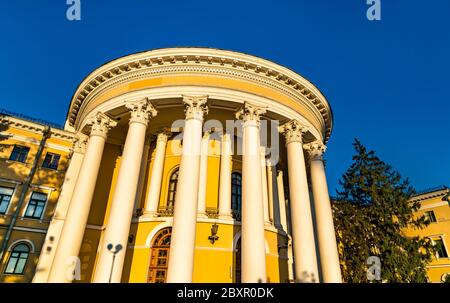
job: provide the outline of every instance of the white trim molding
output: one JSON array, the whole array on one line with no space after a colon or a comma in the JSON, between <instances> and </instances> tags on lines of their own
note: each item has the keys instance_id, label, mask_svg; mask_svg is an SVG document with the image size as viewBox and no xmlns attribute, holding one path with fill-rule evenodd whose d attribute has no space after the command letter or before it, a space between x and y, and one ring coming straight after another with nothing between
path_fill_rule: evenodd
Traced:
<instances>
[{"instance_id":1,"label":"white trim molding","mask_svg":"<svg viewBox=\"0 0 450 303\"><path fill-rule=\"evenodd\" d=\"M8 248L8 251L11 251L13 247L23 242L27 243L30 247L30 253L35 253L35 246L33 242L31 240L27 239L18 239L10 244Z\"/></svg>"}]
</instances>

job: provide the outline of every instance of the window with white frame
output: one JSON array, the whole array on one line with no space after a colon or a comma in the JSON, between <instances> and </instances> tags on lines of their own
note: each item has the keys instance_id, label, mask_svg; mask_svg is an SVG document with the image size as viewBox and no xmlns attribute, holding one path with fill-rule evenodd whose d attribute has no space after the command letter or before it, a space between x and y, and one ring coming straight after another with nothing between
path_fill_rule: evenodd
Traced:
<instances>
[{"instance_id":1,"label":"window with white frame","mask_svg":"<svg viewBox=\"0 0 450 303\"><path fill-rule=\"evenodd\" d=\"M10 156L9 160L25 163L30 149L29 147L18 145L14 145L13 149Z\"/></svg>"},{"instance_id":2,"label":"window with white frame","mask_svg":"<svg viewBox=\"0 0 450 303\"><path fill-rule=\"evenodd\" d=\"M434 211L430 210L432 211L426 211L424 214L425 218L427 221L432 223L437 222L436 217Z\"/></svg>"},{"instance_id":3,"label":"window with white frame","mask_svg":"<svg viewBox=\"0 0 450 303\"><path fill-rule=\"evenodd\" d=\"M442 238L438 238L433 240L435 249L436 249L437 257L440 258L448 258L448 254L446 250L444 242Z\"/></svg>"},{"instance_id":4,"label":"window with white frame","mask_svg":"<svg viewBox=\"0 0 450 303\"><path fill-rule=\"evenodd\" d=\"M6 214L6 212L11 201L14 190L13 188L4 187L0 187L0 214Z\"/></svg>"},{"instance_id":5,"label":"window with white frame","mask_svg":"<svg viewBox=\"0 0 450 303\"><path fill-rule=\"evenodd\" d=\"M25 212L24 217L28 218L39 219L42 217L45 207L47 200L47 194L40 192L33 192L31 195L27 208Z\"/></svg>"},{"instance_id":6,"label":"window with white frame","mask_svg":"<svg viewBox=\"0 0 450 303\"><path fill-rule=\"evenodd\" d=\"M50 169L57 170L58 168L59 163L60 159L61 156L58 154L47 152L42 165L43 168L48 168Z\"/></svg>"},{"instance_id":7,"label":"window with white frame","mask_svg":"<svg viewBox=\"0 0 450 303\"><path fill-rule=\"evenodd\" d=\"M25 269L25 266L29 256L30 250L29 246L27 244L21 243L16 245L15 245L13 249L12 249L4 272L7 274L23 274Z\"/></svg>"}]
</instances>

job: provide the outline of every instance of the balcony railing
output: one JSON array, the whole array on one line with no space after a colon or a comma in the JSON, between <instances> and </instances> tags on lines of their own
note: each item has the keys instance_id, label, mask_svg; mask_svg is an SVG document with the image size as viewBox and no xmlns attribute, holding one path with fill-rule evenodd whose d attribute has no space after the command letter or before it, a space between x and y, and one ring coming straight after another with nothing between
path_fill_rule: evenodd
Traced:
<instances>
[{"instance_id":1,"label":"balcony railing","mask_svg":"<svg viewBox=\"0 0 450 303\"><path fill-rule=\"evenodd\" d=\"M219 212L217 208L213 208L209 207L206 210L206 216L207 214L208 218L212 218L217 219L219 216Z\"/></svg>"},{"instance_id":2,"label":"balcony railing","mask_svg":"<svg viewBox=\"0 0 450 303\"><path fill-rule=\"evenodd\" d=\"M161 217L169 217L173 216L173 206L163 206L158 208L158 216Z\"/></svg>"},{"instance_id":3,"label":"balcony railing","mask_svg":"<svg viewBox=\"0 0 450 303\"><path fill-rule=\"evenodd\" d=\"M173 206L162 206L158 208L158 217L172 217L174 211ZM206 210L206 214L209 218L218 219L219 217L219 212L218 208L212 207L208 207ZM240 221L241 219L241 213L240 211L232 210L232 216L234 220Z\"/></svg>"}]
</instances>

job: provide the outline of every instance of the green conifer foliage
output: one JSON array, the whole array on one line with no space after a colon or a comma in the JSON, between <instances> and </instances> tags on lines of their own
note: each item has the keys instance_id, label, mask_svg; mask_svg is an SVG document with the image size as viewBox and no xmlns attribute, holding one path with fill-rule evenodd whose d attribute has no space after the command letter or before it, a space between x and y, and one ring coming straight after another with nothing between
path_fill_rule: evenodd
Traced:
<instances>
[{"instance_id":1,"label":"green conifer foliage","mask_svg":"<svg viewBox=\"0 0 450 303\"><path fill-rule=\"evenodd\" d=\"M415 217L414 213L420 208L419 202L411 203L410 198L414 192L407 179L403 179L398 172L378 158L374 151L369 151L355 138L354 146L356 153L353 157L353 163L339 181L341 189L337 191L337 198L333 204L334 218L342 271L344 281L349 282L427 282L426 265L431 261L434 251L430 240L417 237L406 237L403 231L408 227L417 228L422 228L427 225L424 217ZM366 263L369 256L379 257L381 262L381 281L367 280L367 270L371 266Z\"/></svg>"}]
</instances>

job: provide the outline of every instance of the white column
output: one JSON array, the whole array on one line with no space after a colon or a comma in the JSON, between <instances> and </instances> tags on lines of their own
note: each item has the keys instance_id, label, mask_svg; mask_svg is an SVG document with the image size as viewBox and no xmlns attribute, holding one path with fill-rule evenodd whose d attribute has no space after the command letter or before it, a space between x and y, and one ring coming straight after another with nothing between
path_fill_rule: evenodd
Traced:
<instances>
[{"instance_id":1,"label":"white column","mask_svg":"<svg viewBox=\"0 0 450 303\"><path fill-rule=\"evenodd\" d=\"M232 159L232 155L231 138L229 133L223 133L221 143L221 155L220 166L219 189L219 219L232 219L231 206L231 189Z\"/></svg>"},{"instance_id":2,"label":"white column","mask_svg":"<svg viewBox=\"0 0 450 303\"><path fill-rule=\"evenodd\" d=\"M243 143L242 186L242 206L241 249L241 272L242 282L249 283L266 282L265 244L264 227L264 212L262 188L260 138L260 115L265 113L265 109L245 103L243 107L237 114L237 118L243 119Z\"/></svg>"},{"instance_id":3,"label":"white column","mask_svg":"<svg viewBox=\"0 0 450 303\"><path fill-rule=\"evenodd\" d=\"M203 137L201 144L200 167L199 185L198 196L198 216L202 217L206 217L206 200L207 180L208 162L209 140L210 134L206 131Z\"/></svg>"},{"instance_id":4,"label":"white column","mask_svg":"<svg viewBox=\"0 0 450 303\"><path fill-rule=\"evenodd\" d=\"M297 121L293 120L280 127L285 136L287 151L290 198L291 221L294 253L295 276L296 282L319 282L318 267L315 244L314 231L308 186L302 139L302 134L308 130Z\"/></svg>"},{"instance_id":5,"label":"white column","mask_svg":"<svg viewBox=\"0 0 450 303\"><path fill-rule=\"evenodd\" d=\"M65 174L64 180L56 208L48 229L44 244L42 248L33 279L32 283L43 283L47 282L57 247L63 227L70 201L72 197L76 182L83 160L87 145L88 137L83 134L79 133L76 136L69 165Z\"/></svg>"},{"instance_id":6,"label":"white column","mask_svg":"<svg viewBox=\"0 0 450 303\"><path fill-rule=\"evenodd\" d=\"M142 194L144 189L145 177L148 162L148 158L150 147L150 140L147 138L144 145L142 156L140 169L139 178L136 194L134 205L134 213L136 212L139 207L140 209Z\"/></svg>"},{"instance_id":7,"label":"white column","mask_svg":"<svg viewBox=\"0 0 450 303\"><path fill-rule=\"evenodd\" d=\"M126 254L130 227L133 213L134 203L136 195L147 126L150 118L156 115L156 111L147 98L141 101L126 103L126 107L131 110L131 117L129 121L129 126L125 142L116 184L106 227L103 237L102 245L100 247L99 255L93 280L95 282L105 283L110 282L117 283L121 281L123 266Z\"/></svg>"},{"instance_id":8,"label":"white column","mask_svg":"<svg viewBox=\"0 0 450 303\"><path fill-rule=\"evenodd\" d=\"M173 222L167 278L167 282L172 283L180 282L184 283L188 283L192 282L193 267L194 262L195 240L199 182L200 164L200 156L202 133L203 116L207 113L207 96L183 96L183 101L186 106L186 115L185 126L183 132L183 146L175 201Z\"/></svg>"},{"instance_id":9,"label":"white column","mask_svg":"<svg viewBox=\"0 0 450 303\"><path fill-rule=\"evenodd\" d=\"M82 243L94 192L96 182L108 130L118 124L100 111L94 118L90 119L87 123L92 126L88 145L73 193L54 259L49 277L48 282L71 282L73 278L71 275Z\"/></svg>"},{"instance_id":10,"label":"white column","mask_svg":"<svg viewBox=\"0 0 450 303\"><path fill-rule=\"evenodd\" d=\"M268 194L267 173L265 154L265 148L261 146L260 150L261 168L260 166L261 174L261 179L262 197L264 216L265 225L269 226L271 224L270 222L269 209Z\"/></svg>"},{"instance_id":11,"label":"white column","mask_svg":"<svg viewBox=\"0 0 450 303\"><path fill-rule=\"evenodd\" d=\"M160 197L161 186L162 182L163 173L166 148L168 138L168 134L166 132L158 133L155 151L155 155L151 171L147 194L147 199L144 213L152 216L156 216L157 214Z\"/></svg>"},{"instance_id":12,"label":"white column","mask_svg":"<svg viewBox=\"0 0 450 303\"><path fill-rule=\"evenodd\" d=\"M315 219L317 226L317 234L320 257L323 283L341 283L342 281L337 244L336 241L332 210L329 195L326 179L325 170L322 157L326 147L322 143L314 142L304 147L309 151L310 159L310 170L315 213Z\"/></svg>"},{"instance_id":13,"label":"white column","mask_svg":"<svg viewBox=\"0 0 450 303\"><path fill-rule=\"evenodd\" d=\"M278 171L277 179L278 191L279 199L278 197L280 216L280 222L282 227L284 231L288 232L287 218L286 211L286 202L284 188L283 175L283 171L279 170L281 171Z\"/></svg>"}]
</instances>

